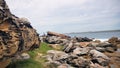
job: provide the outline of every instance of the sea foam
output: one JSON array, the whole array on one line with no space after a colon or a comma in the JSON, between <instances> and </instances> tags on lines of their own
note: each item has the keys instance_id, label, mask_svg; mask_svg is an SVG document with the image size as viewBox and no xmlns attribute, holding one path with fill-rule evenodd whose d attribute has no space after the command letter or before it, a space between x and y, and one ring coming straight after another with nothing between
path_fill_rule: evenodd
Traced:
<instances>
[{"instance_id":1,"label":"sea foam","mask_svg":"<svg viewBox=\"0 0 120 68\"><path fill-rule=\"evenodd\" d=\"M96 40L100 40L102 42L109 40L107 39L95 39L92 41Z\"/></svg>"}]
</instances>

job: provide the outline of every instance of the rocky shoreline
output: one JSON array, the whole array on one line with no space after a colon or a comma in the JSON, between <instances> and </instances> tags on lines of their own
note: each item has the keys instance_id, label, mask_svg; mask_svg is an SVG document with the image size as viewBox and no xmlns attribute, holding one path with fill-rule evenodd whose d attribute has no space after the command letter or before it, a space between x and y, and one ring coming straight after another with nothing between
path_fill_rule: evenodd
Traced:
<instances>
[{"instance_id":1,"label":"rocky shoreline","mask_svg":"<svg viewBox=\"0 0 120 68\"><path fill-rule=\"evenodd\" d=\"M63 34L61 34L53 32L48 32L47 35L41 36L40 38L42 42L44 42L48 43L50 47L57 49L58 48L59 50L59 46L63 46L62 51L54 50L50 50L47 52L47 56L46 57L48 61L46 64L50 65L53 64L57 66L57 68L119 68L120 64L119 65L120 61L120 50L119 52L120 44L120 39L116 37L113 37L111 38L107 41L102 42L99 40L95 40L85 37L84 38L78 37L74 37L72 38Z\"/></svg>"}]
</instances>

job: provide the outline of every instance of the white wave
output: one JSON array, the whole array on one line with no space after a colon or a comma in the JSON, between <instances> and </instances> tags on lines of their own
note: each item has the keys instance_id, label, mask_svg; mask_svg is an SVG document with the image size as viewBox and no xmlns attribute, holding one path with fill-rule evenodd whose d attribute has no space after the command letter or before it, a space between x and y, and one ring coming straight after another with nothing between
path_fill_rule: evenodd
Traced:
<instances>
[{"instance_id":1,"label":"white wave","mask_svg":"<svg viewBox=\"0 0 120 68\"><path fill-rule=\"evenodd\" d=\"M100 40L101 42L108 41L108 39L95 39L92 41L96 40Z\"/></svg>"}]
</instances>

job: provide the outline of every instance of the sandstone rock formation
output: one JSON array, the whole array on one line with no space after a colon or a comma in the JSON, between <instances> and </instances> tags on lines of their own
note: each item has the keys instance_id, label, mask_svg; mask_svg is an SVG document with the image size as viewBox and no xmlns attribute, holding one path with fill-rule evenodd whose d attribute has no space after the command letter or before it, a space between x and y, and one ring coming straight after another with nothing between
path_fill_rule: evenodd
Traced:
<instances>
[{"instance_id":1,"label":"sandstone rock formation","mask_svg":"<svg viewBox=\"0 0 120 68\"><path fill-rule=\"evenodd\" d=\"M18 54L23 53L21 52L31 50L38 47L39 47L40 43L39 36L35 29L31 26L30 22L25 18L20 18L12 14L9 9L5 1L4 0L0 0L0 68L2 68L9 64L9 63L6 64L5 61L8 62L8 59L9 59L13 57ZM5 62L5 66L4 64ZM2 67L1 65L2 63Z\"/></svg>"}]
</instances>

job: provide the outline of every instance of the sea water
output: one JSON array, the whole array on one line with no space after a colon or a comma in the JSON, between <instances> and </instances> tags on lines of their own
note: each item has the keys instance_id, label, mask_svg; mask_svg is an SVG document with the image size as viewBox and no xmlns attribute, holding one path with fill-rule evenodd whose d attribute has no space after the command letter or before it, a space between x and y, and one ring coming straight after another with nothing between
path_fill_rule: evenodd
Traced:
<instances>
[{"instance_id":1,"label":"sea water","mask_svg":"<svg viewBox=\"0 0 120 68\"><path fill-rule=\"evenodd\" d=\"M97 32L99 31L95 32L84 32L76 33L72 33L66 34L72 37L76 36L77 37L85 37L92 38L99 39L103 41L104 41L112 37L116 37L120 38L120 30L115 30L117 31L101 31Z\"/></svg>"}]
</instances>

